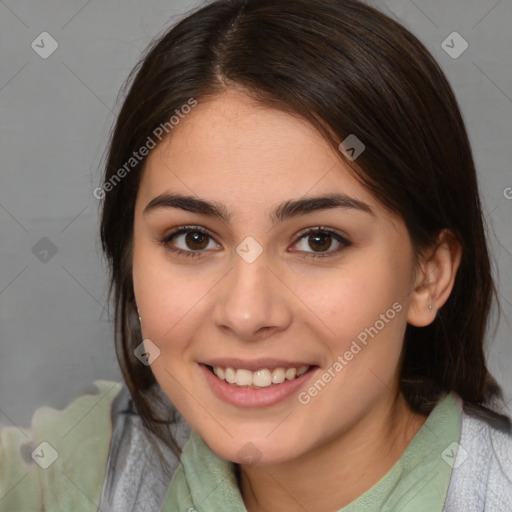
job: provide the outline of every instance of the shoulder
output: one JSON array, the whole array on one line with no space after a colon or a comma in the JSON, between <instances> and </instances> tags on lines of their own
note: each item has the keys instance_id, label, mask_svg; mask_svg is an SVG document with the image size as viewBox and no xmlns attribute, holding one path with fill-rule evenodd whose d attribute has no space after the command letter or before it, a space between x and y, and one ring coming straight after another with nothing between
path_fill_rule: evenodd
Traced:
<instances>
[{"instance_id":1,"label":"shoulder","mask_svg":"<svg viewBox=\"0 0 512 512\"><path fill-rule=\"evenodd\" d=\"M492 412L469 405L465 405L462 416L461 434L453 467L451 480L445 507L446 512L463 510L467 512L501 512L507 509L512 501L512 432L510 419Z\"/></svg>"},{"instance_id":2,"label":"shoulder","mask_svg":"<svg viewBox=\"0 0 512 512\"><path fill-rule=\"evenodd\" d=\"M94 382L97 393L81 395L61 410L45 406L37 409L33 415L31 427L27 429L8 427L0 429L0 504L3 510L41 511L88 510L99 502L112 430L111 425L111 405L123 386L120 382L98 380Z\"/></svg>"}]
</instances>

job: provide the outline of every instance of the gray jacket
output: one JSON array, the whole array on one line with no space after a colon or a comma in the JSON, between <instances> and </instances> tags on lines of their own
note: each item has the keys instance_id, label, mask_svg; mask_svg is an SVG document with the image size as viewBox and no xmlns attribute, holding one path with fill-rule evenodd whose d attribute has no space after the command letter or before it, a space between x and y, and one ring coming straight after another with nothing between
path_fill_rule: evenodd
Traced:
<instances>
[{"instance_id":1,"label":"gray jacket","mask_svg":"<svg viewBox=\"0 0 512 512\"><path fill-rule=\"evenodd\" d=\"M466 405L463 411L461 436L453 466L451 479L443 512L512 512L512 436L507 425L500 418L480 413L478 409ZM164 443L158 443L170 466L170 474L165 475L158 463L158 457L155 449L148 441L128 390L125 386L115 400L112 407L113 432L100 508L101 512L161 512L173 472L179 465L179 458ZM179 419L170 429L174 438L182 448L190 435L190 428L182 417L178 415ZM173 414L172 404L167 403Z\"/></svg>"}]
</instances>

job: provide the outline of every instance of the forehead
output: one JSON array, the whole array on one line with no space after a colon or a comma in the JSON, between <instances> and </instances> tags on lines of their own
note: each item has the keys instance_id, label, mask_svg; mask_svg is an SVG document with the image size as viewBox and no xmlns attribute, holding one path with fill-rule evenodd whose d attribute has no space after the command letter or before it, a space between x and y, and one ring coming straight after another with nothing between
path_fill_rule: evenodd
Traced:
<instances>
[{"instance_id":1,"label":"forehead","mask_svg":"<svg viewBox=\"0 0 512 512\"><path fill-rule=\"evenodd\" d=\"M380 208L373 196L356 178L337 152L312 125L302 118L263 105L237 92L230 91L201 102L175 126L170 136L156 147L148 156L140 184L139 195L146 203L158 195L172 191L200 196L229 205L243 202L260 206L264 204L277 203L290 198L340 192Z\"/></svg>"},{"instance_id":2,"label":"forehead","mask_svg":"<svg viewBox=\"0 0 512 512\"><path fill-rule=\"evenodd\" d=\"M223 168L231 164L238 167L239 174L257 165L260 171L269 166L273 171L289 162L298 168L298 163L304 159L328 159L334 163L333 151L313 126L300 117L263 105L238 92L229 90L199 103L172 131L169 138L160 148L162 157L164 153L172 153L172 157L204 164L210 168L215 167L218 162Z\"/></svg>"}]
</instances>

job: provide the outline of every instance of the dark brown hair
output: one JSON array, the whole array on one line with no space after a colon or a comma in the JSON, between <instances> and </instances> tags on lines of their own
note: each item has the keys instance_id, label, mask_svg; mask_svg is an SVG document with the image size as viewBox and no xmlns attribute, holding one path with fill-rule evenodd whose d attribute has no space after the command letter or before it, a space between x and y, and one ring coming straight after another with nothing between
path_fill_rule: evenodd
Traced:
<instances>
[{"instance_id":1,"label":"dark brown hair","mask_svg":"<svg viewBox=\"0 0 512 512\"><path fill-rule=\"evenodd\" d=\"M489 311L496 292L492 277L474 163L466 129L453 92L443 72L428 51L407 29L377 10L357 0L217 0L206 5L176 24L153 44L131 74L122 93L129 87L110 140L104 179L105 185L158 127L192 98L200 100L232 87L243 91L263 104L299 115L313 124L335 148L350 134L355 134L367 147L354 164L345 159L361 182L390 210L404 219L417 256L434 244L442 228L450 229L462 246L462 259L451 295L431 325L419 329L408 324L405 336L401 388L412 409L428 413L443 392L456 391L466 403L486 409L502 398L500 388L487 370L483 349ZM132 352L143 340L138 326L131 271L134 206L144 159L104 196L101 224L101 241L111 269L109 296L115 291L115 326L116 348L123 375L140 415L150 431L169 442L149 399L156 387L152 371L137 360Z\"/></svg>"}]
</instances>

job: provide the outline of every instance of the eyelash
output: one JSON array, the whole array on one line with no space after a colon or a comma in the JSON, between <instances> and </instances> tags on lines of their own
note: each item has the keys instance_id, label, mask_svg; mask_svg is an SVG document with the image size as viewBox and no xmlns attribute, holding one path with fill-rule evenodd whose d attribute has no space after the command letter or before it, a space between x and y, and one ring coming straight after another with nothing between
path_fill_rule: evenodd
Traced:
<instances>
[{"instance_id":1,"label":"eyelash","mask_svg":"<svg viewBox=\"0 0 512 512\"><path fill-rule=\"evenodd\" d=\"M338 248L332 251L326 252L306 252L307 256L302 256L306 258L323 258L335 255L345 248L351 246L352 243L335 231L334 231L321 226L313 228L308 228L300 232L295 240L294 245L304 238L313 234L330 235L342 245ZM214 238L205 230L198 226L181 226L165 236L158 241L168 250L179 256L198 258L203 257L204 250L196 251L187 251L169 246L169 243L173 238L181 234L185 234L198 232L212 239Z\"/></svg>"}]
</instances>

